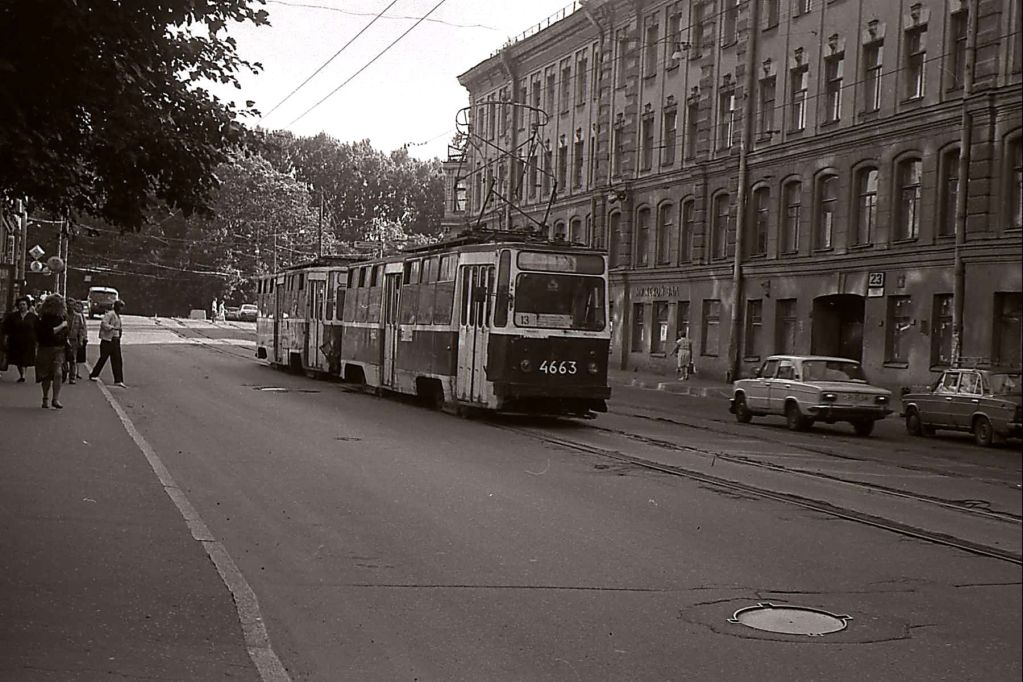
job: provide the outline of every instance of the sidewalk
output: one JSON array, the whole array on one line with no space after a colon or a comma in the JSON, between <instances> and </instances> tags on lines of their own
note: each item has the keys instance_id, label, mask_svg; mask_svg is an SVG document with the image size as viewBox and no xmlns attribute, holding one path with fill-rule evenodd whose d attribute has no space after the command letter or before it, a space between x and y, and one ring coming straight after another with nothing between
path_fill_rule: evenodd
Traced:
<instances>
[{"instance_id":1,"label":"sidewalk","mask_svg":"<svg viewBox=\"0 0 1023 682\"><path fill-rule=\"evenodd\" d=\"M196 541L147 461L96 384L86 381L64 388L61 397L65 410L40 409L40 392L30 369L27 383L16 384L13 368L0 377L0 680L160 679L189 680L227 679L254 680L260 678L247 653L232 596L202 546Z\"/></svg>"},{"instance_id":2,"label":"sidewalk","mask_svg":"<svg viewBox=\"0 0 1023 682\"><path fill-rule=\"evenodd\" d=\"M723 398L728 399L732 394L731 385L724 382L703 378L699 374L693 375L688 381L680 381L675 376L658 373L627 370L608 369L608 381L612 388L616 385L658 390L675 394L702 397Z\"/></svg>"}]
</instances>

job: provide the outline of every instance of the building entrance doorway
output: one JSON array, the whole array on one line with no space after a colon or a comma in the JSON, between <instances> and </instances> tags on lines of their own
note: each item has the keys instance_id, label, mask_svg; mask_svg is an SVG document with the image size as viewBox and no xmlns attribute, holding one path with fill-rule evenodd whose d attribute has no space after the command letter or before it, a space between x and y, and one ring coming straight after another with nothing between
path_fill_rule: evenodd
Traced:
<instances>
[{"instance_id":1,"label":"building entrance doorway","mask_svg":"<svg viewBox=\"0 0 1023 682\"><path fill-rule=\"evenodd\" d=\"M811 354L842 357L862 361L864 310L864 297L852 294L837 294L814 298L811 340Z\"/></svg>"}]
</instances>

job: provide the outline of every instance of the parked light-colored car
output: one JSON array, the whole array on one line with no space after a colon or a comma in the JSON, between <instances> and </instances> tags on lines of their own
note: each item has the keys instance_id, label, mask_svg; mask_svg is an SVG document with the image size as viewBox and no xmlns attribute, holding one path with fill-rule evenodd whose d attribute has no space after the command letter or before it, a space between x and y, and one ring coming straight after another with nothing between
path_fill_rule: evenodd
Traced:
<instances>
[{"instance_id":1,"label":"parked light-colored car","mask_svg":"<svg viewBox=\"0 0 1023 682\"><path fill-rule=\"evenodd\" d=\"M929 390L909 393L902 396L902 411L908 432L913 435L931 435L937 429L972 432L978 445L990 446L1006 438L1023 436L1023 420L1021 416L1021 377L1019 371L1009 372L963 368L945 370Z\"/></svg>"},{"instance_id":2,"label":"parked light-colored car","mask_svg":"<svg viewBox=\"0 0 1023 682\"><path fill-rule=\"evenodd\" d=\"M870 385L863 374L860 363L850 359L825 356L806 356L778 355L767 358L752 378L739 380L734 383L730 409L740 423L748 423L754 416L777 415L784 416L789 430L806 430L818 420L827 423L850 422L858 435L867 436L872 432L876 421L891 413L891 391Z\"/></svg>"},{"instance_id":3,"label":"parked light-colored car","mask_svg":"<svg viewBox=\"0 0 1023 682\"><path fill-rule=\"evenodd\" d=\"M243 321L253 322L257 321L258 313L258 307L254 304L243 304L240 308L238 320Z\"/></svg>"}]
</instances>

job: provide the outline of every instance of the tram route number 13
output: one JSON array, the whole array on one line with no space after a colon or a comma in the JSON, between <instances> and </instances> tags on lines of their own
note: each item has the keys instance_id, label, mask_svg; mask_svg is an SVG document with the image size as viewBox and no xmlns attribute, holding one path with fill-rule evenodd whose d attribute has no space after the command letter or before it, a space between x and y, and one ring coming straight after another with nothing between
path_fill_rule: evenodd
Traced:
<instances>
[{"instance_id":1,"label":"tram route number 13","mask_svg":"<svg viewBox=\"0 0 1023 682\"><path fill-rule=\"evenodd\" d=\"M538 366L538 371L544 373L551 375L571 375L577 373L577 365L575 361L549 361L545 360Z\"/></svg>"}]
</instances>

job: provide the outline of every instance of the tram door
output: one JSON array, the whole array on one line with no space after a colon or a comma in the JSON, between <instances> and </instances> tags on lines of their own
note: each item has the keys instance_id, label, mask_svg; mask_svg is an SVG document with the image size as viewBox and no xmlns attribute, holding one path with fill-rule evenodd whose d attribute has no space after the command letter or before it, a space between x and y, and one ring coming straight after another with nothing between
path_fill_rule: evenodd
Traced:
<instances>
[{"instance_id":1,"label":"tram door","mask_svg":"<svg viewBox=\"0 0 1023 682\"><path fill-rule=\"evenodd\" d=\"M275 301L273 315L273 339L272 358L273 362L282 363L281 336L281 324L285 302L285 277L278 277L274 286L274 291Z\"/></svg>"},{"instance_id":2,"label":"tram door","mask_svg":"<svg viewBox=\"0 0 1023 682\"><path fill-rule=\"evenodd\" d=\"M462 266L461 309L459 323L458 373L456 383L457 399L483 403L487 400L485 372L491 310L491 296L494 280L494 267L488 265Z\"/></svg>"},{"instance_id":3,"label":"tram door","mask_svg":"<svg viewBox=\"0 0 1023 682\"><path fill-rule=\"evenodd\" d=\"M400 292L402 280L402 273L385 274L384 289L384 302L383 355L381 384L390 387L394 387L396 379L395 365L400 335L399 319Z\"/></svg>"},{"instance_id":4,"label":"tram door","mask_svg":"<svg viewBox=\"0 0 1023 682\"><path fill-rule=\"evenodd\" d=\"M322 370L326 369L325 360L320 348L324 340L324 316L323 312L325 281L309 279L309 290L307 294L307 307L306 344L304 349L306 366Z\"/></svg>"}]
</instances>

